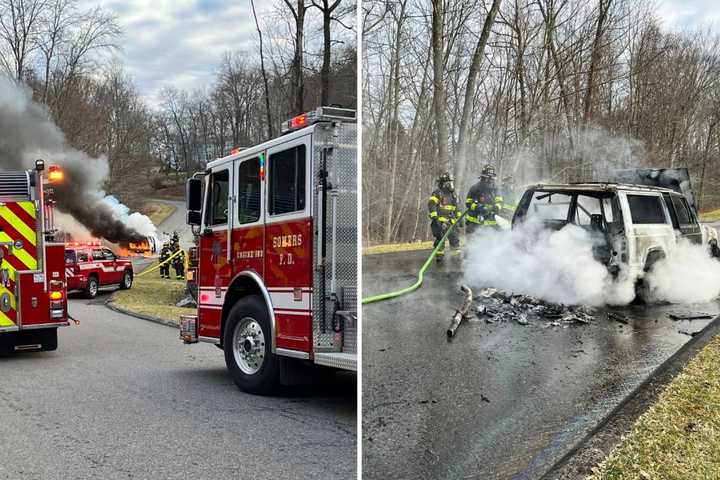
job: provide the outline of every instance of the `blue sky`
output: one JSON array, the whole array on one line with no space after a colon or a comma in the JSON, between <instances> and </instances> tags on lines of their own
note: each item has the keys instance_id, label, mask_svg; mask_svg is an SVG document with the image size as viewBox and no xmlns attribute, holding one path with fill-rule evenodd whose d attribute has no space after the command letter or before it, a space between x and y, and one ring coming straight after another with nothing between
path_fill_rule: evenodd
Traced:
<instances>
[{"instance_id":1,"label":"blue sky","mask_svg":"<svg viewBox=\"0 0 720 480\"><path fill-rule=\"evenodd\" d=\"M209 87L224 53L228 51L239 50L252 51L257 48L257 34L249 0L81 0L82 8L100 6L115 13L123 30L123 35L120 41L121 51L117 54L139 89L142 96L152 103L156 103L158 93L163 86L170 85L180 89L194 90ZM255 4L261 24L271 25L282 32L285 27L275 11L272 0L256 0Z\"/></svg>"}]
</instances>

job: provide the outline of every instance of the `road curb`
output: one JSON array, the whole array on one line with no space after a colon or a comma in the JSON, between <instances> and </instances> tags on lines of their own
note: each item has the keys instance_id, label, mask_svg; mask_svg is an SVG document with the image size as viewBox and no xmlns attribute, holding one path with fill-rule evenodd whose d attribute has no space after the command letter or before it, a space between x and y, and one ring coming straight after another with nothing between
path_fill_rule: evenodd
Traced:
<instances>
[{"instance_id":1,"label":"road curb","mask_svg":"<svg viewBox=\"0 0 720 480\"><path fill-rule=\"evenodd\" d=\"M112 299L105 302L105 306L109 309L116 312L134 317L140 319L148 321L177 329L179 327L178 323L152 316L142 314L114 305Z\"/></svg>"},{"instance_id":2,"label":"road curb","mask_svg":"<svg viewBox=\"0 0 720 480\"><path fill-rule=\"evenodd\" d=\"M619 402L616 406L560 459L556 462L541 476L540 480L576 479L585 478L589 473L577 471L578 467L586 463L581 457L591 450L598 450L600 446L612 444L613 448L621 441L621 435L628 433L636 421L656 400L665 387L712 339L715 335L720 334L720 315L714 319L698 334L694 336L657 368L642 382ZM598 463L592 460L591 468ZM609 452L605 452L604 459Z\"/></svg>"}]
</instances>

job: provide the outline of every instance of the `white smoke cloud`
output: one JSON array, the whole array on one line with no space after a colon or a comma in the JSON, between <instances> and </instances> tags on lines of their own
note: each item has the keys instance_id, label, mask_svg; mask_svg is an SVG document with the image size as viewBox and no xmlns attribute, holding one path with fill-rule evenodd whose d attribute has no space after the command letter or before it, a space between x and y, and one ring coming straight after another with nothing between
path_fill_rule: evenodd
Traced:
<instances>
[{"instance_id":1,"label":"white smoke cloud","mask_svg":"<svg viewBox=\"0 0 720 480\"><path fill-rule=\"evenodd\" d=\"M71 215L58 211L54 212L54 224L57 229L70 235L72 239L81 240L91 240L93 237L89 230L71 216Z\"/></svg>"},{"instance_id":2,"label":"white smoke cloud","mask_svg":"<svg viewBox=\"0 0 720 480\"><path fill-rule=\"evenodd\" d=\"M114 213L115 217L123 223L129 228L144 236L156 237L156 228L149 217L138 212L130 212L130 209L119 201L114 195L107 195L102 198L102 202L108 205Z\"/></svg>"},{"instance_id":3,"label":"white smoke cloud","mask_svg":"<svg viewBox=\"0 0 720 480\"><path fill-rule=\"evenodd\" d=\"M515 293L535 296L551 302L572 305L626 305L634 299L636 278L629 278L623 268L615 280L605 266L594 258L592 249L602 241L576 225L569 225L557 231L543 229L538 223L527 222L509 231L481 230L469 239L464 267L464 282L476 287L495 287ZM661 261L647 278L654 301L666 301L674 303L691 303L708 301L720 295L720 262L711 258L704 247L682 243L665 260Z\"/></svg>"},{"instance_id":4,"label":"white smoke cloud","mask_svg":"<svg viewBox=\"0 0 720 480\"><path fill-rule=\"evenodd\" d=\"M677 249L669 253L667 257L656 264L647 280L650 290L651 298L658 301L665 301L673 303L698 303L710 301L720 296L720 261L710 258L707 247L682 240Z\"/></svg>"}]
</instances>

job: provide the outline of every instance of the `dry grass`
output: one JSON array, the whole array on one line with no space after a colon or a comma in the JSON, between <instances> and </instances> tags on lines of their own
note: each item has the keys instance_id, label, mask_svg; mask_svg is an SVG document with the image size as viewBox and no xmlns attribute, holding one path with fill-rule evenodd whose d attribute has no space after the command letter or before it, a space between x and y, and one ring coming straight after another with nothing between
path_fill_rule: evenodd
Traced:
<instances>
[{"instance_id":1,"label":"dry grass","mask_svg":"<svg viewBox=\"0 0 720 480\"><path fill-rule=\"evenodd\" d=\"M154 225L158 226L171 215L175 212L176 208L174 205L162 202L151 202L146 202L142 209L142 213L148 216Z\"/></svg>"},{"instance_id":2,"label":"dry grass","mask_svg":"<svg viewBox=\"0 0 720 480\"><path fill-rule=\"evenodd\" d=\"M720 337L716 337L703 349L667 387L660 395L656 404L638 419L632 431L593 472L588 480L663 480L667 479L702 480L720 478L720 367Z\"/></svg>"},{"instance_id":3,"label":"dry grass","mask_svg":"<svg viewBox=\"0 0 720 480\"><path fill-rule=\"evenodd\" d=\"M426 241L424 242L415 242L392 244L386 244L367 247L363 249L363 255L368 255L386 253L421 250L428 250L432 249L433 241Z\"/></svg>"},{"instance_id":4,"label":"dry grass","mask_svg":"<svg viewBox=\"0 0 720 480\"><path fill-rule=\"evenodd\" d=\"M718 210L715 210L704 212L700 214L700 221L703 222L713 222L720 221L720 209L716 209Z\"/></svg>"},{"instance_id":5,"label":"dry grass","mask_svg":"<svg viewBox=\"0 0 720 480\"><path fill-rule=\"evenodd\" d=\"M113 294L112 301L118 307L138 313L178 323L180 314L194 313L195 308L183 308L174 306L185 294L185 280L160 279L158 271L147 274L147 276L136 278L131 290L118 290Z\"/></svg>"}]
</instances>

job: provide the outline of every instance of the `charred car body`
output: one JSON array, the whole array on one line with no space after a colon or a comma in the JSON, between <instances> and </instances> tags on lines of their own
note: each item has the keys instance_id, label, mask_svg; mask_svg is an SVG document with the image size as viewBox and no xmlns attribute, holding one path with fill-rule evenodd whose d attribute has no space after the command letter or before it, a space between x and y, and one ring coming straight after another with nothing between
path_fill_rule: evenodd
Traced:
<instances>
[{"instance_id":1,"label":"charred car body","mask_svg":"<svg viewBox=\"0 0 720 480\"><path fill-rule=\"evenodd\" d=\"M718 256L718 234L714 228L700 224L694 206L680 190L655 186L617 183L579 183L575 184L539 184L528 187L523 195L513 218L513 228L526 221L539 221L547 229L559 230L570 223L587 230L598 240L593 252L596 259L606 265L611 273L616 276L622 271L630 278L638 279L641 287L643 276L652 269L656 262L666 257L684 241L707 246L712 255Z\"/></svg>"}]
</instances>

